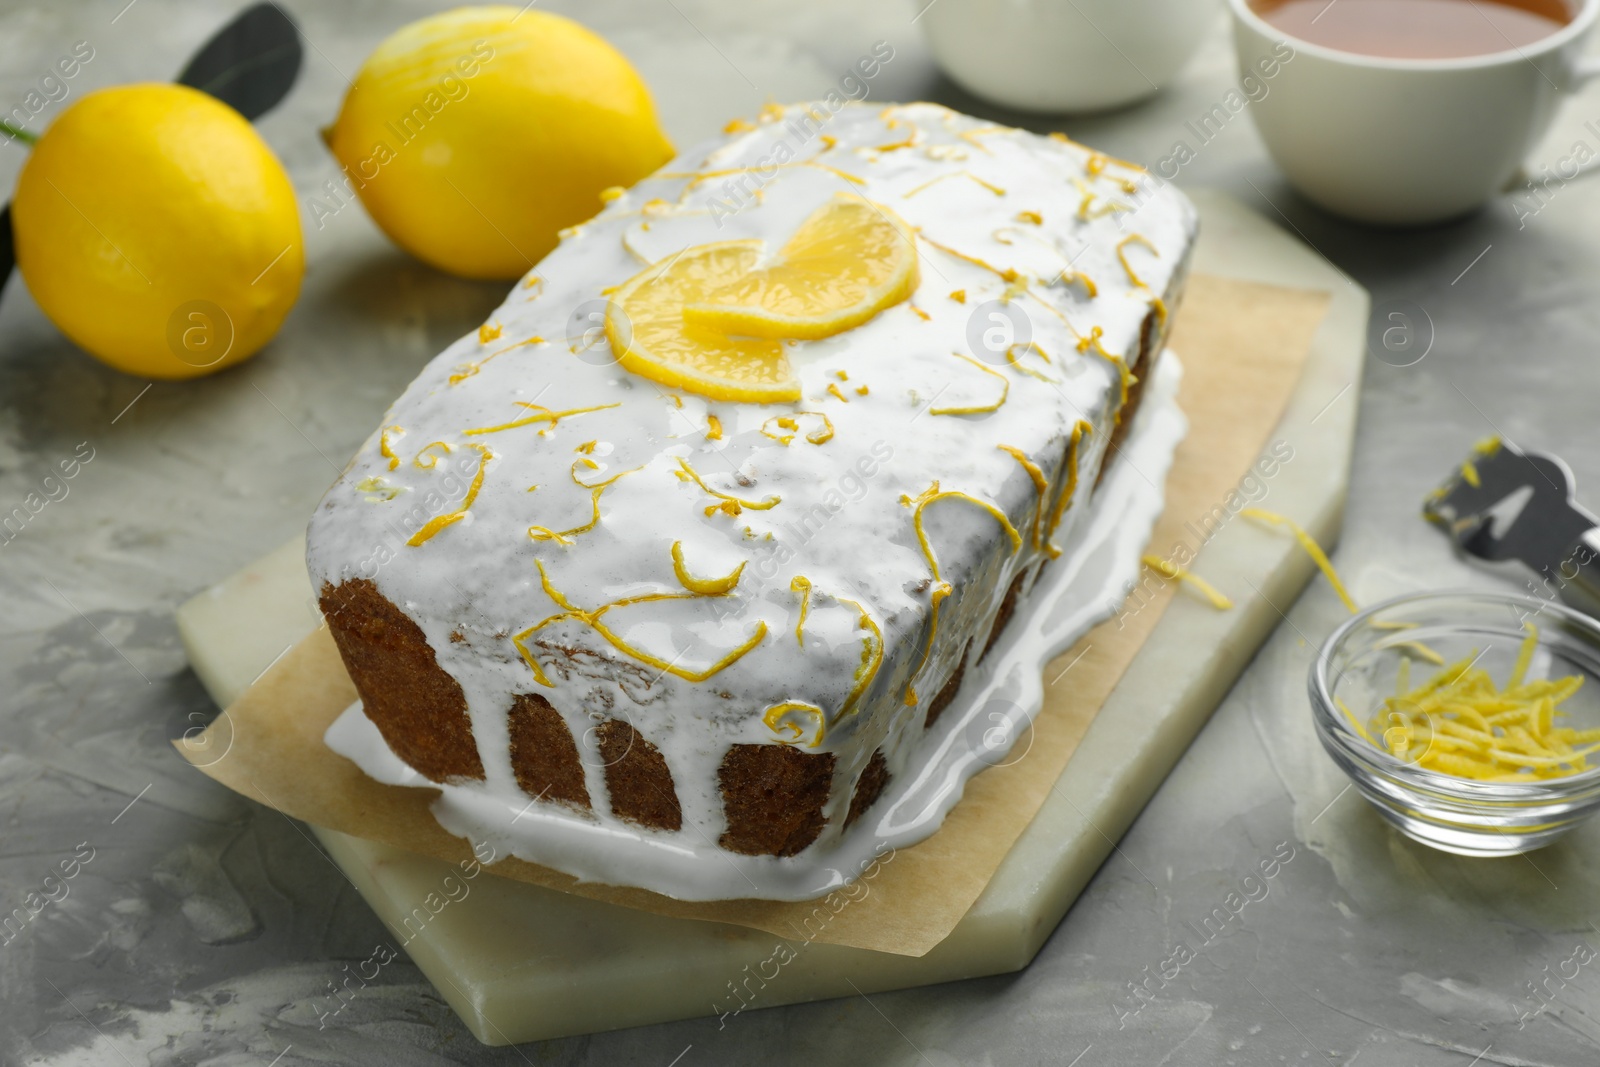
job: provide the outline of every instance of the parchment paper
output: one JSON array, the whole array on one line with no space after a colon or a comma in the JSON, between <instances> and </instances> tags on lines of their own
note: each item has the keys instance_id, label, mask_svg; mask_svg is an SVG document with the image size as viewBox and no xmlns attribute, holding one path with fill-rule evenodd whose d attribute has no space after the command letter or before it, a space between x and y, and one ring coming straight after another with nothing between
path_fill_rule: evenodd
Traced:
<instances>
[{"instance_id":1,"label":"parchment paper","mask_svg":"<svg viewBox=\"0 0 1600 1067\"><path fill-rule=\"evenodd\" d=\"M1070 672L1046 688L1030 751L1017 763L985 770L967 784L964 797L933 836L877 865L867 890L836 910L828 900L795 903L749 900L686 903L643 890L588 883L520 859L506 858L488 868L495 874L663 915L747 926L780 935L912 956L924 955L947 936L973 903L1043 803L1099 709L1165 610L1177 586L1169 582L1135 614L1102 624L1056 661L1063 665L1089 648ZM227 787L296 819L455 863L471 856L469 844L440 828L428 809L437 791L380 785L324 745L323 733L357 696L325 626L287 653L200 737L176 745L191 763ZM1173 346L1186 366L1178 401L1192 422L1167 479L1165 509L1151 543L1169 546L1182 540L1182 519L1204 514L1232 488L1259 456L1292 391L1328 302L1328 294L1195 274L1174 324ZM827 921L805 923L822 906ZM1204 552L1192 568L1204 575Z\"/></svg>"}]
</instances>

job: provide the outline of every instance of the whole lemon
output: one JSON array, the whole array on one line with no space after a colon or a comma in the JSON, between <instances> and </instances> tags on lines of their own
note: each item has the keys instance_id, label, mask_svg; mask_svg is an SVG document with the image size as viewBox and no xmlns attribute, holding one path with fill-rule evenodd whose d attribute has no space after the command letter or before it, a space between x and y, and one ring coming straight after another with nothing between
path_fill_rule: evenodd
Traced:
<instances>
[{"instance_id":1,"label":"whole lemon","mask_svg":"<svg viewBox=\"0 0 1600 1067\"><path fill-rule=\"evenodd\" d=\"M372 218L394 241L423 261L450 273L473 278L513 278L526 272L558 242L558 231L595 215L602 189L633 184L671 158L673 150L660 128L648 89L628 61L601 38L569 19L535 10L493 6L456 9L407 25L382 42L362 67L325 139ZM319 225L331 206L310 208Z\"/></svg>"},{"instance_id":2,"label":"whole lemon","mask_svg":"<svg viewBox=\"0 0 1600 1067\"><path fill-rule=\"evenodd\" d=\"M172 84L135 84L91 92L64 111L36 142L18 177L13 207L16 256L24 281L44 313L71 339L105 363L131 374L175 380L206 374L246 360L270 340L297 299L304 268L302 237L293 186L273 153L241 114L200 91Z\"/></svg>"}]
</instances>

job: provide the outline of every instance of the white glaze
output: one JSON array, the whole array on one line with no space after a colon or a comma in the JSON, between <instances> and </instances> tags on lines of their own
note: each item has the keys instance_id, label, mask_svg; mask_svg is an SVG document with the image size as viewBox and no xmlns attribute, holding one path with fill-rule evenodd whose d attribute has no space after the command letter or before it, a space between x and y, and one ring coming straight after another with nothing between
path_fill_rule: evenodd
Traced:
<instances>
[{"instance_id":1,"label":"white glaze","mask_svg":"<svg viewBox=\"0 0 1600 1067\"><path fill-rule=\"evenodd\" d=\"M474 785L439 785L427 780L395 756L356 701L327 730L326 743L381 783L443 790L432 809L442 826L474 842L489 841L502 853L519 855L584 880L649 888L686 900L745 898L800 900L818 897L852 880L887 848L905 848L935 832L974 773L1026 757L1032 723L1043 705L1043 668L1082 636L1117 611L1141 570L1140 556L1164 504L1161 487L1188 422L1175 401L1182 365L1167 351L1158 366L1132 431L1069 542L1060 566L1045 571L988 659L969 672L959 696L928 735L919 770L892 780L870 812L830 848L815 846L791 859L743 856L671 835L571 817L559 806L528 807L525 797L509 803Z\"/></svg>"},{"instance_id":2,"label":"white glaze","mask_svg":"<svg viewBox=\"0 0 1600 1067\"><path fill-rule=\"evenodd\" d=\"M383 420L400 465L391 471L375 432L320 507L310 528L308 562L314 583L366 576L421 626L442 667L462 684L487 780L448 788L435 813L454 832L501 840L509 851L585 878L638 885L691 900L750 895L802 899L838 883L841 825L855 781L875 749L884 749L892 786L866 818L899 840L932 832L973 767L936 789L914 788L916 817L898 796L946 755L966 698L924 732L925 710L970 640L976 656L1013 574L1043 560L1028 538L1038 492L1003 443L1030 455L1057 488L1064 437L1079 418L1095 427L1080 450L1081 492L1056 533L1064 547L1083 543L1089 491L1115 414L1118 374L1105 359L1076 352L1076 338L1099 326L1109 352L1132 352L1153 295L1176 285L1193 238L1195 212L1177 192L1145 182L1130 196L1118 184L1141 175L1112 163L1090 176L1086 149L980 123L929 104L875 111L848 107L807 141L782 116L667 166L663 175L760 163L783 145L866 180L859 186L820 166L778 168L747 208L732 214L725 179L649 178L566 238L490 319L503 332L487 345L469 335L430 363ZM605 343L575 354L565 342L569 314L653 260L708 241L760 236L775 250L809 212L840 190L889 206L920 232L921 286L913 298L846 334L789 348L806 398L800 405L741 405L667 391L608 362ZM714 845L725 827L715 771L731 744L788 741L763 723L764 710L787 700L825 708L828 732L814 748L837 757L826 830L812 847L793 859L733 856ZM532 637L598 656L598 668L563 673L547 651L532 647L552 685L541 686L510 638L562 610L540 587L536 558L571 603L587 609L640 593L680 593L668 551L677 540L694 575L715 576L749 564L732 596L639 603L606 617L624 640L684 669L708 667L765 623L765 640L707 682L694 683L628 658L579 619L555 622ZM540 692L564 715L583 755L593 815L528 800L510 770L506 710L518 692ZM685 824L680 834L643 830L612 817L592 725L606 717L625 717L661 751L672 773ZM999 381L960 360L973 308L1008 291L996 272L938 251L933 241L1022 275L1031 293L1010 292L1051 362L1024 357L1049 383L1001 364L1009 399L992 415L932 416L928 407L980 403L998 394ZM928 507L924 524L956 593L940 606L938 642L925 665L930 571L900 496L916 497L935 480L998 506L1025 539L1016 555L988 512L955 500ZM465 478L446 486L471 443L492 448L481 489L465 517L416 547L405 544L423 517L458 507ZM586 482L641 466L602 494L600 523L568 544L529 538L529 526L569 529L589 521L591 495L568 477L578 445L594 441ZM860 602L883 631L887 655L855 710L839 715L862 659L858 613L837 598ZM796 410L826 412L836 433L826 444L782 444L760 433L764 420ZM748 500L783 497L771 510L705 514L716 499L675 474L681 456L714 487ZM461 432L526 416L516 400L562 409L621 402L611 409L479 436ZM1160 499L1129 511L1114 556L1135 561ZM1117 257L1117 242L1137 232L1161 252L1128 251L1148 289L1134 289ZM1079 219L1084 189L1136 210ZM419 470L412 457L435 439L456 446L448 462ZM814 589L801 647L794 575L809 577ZM1023 708L1038 670L1002 670ZM1055 280L1069 264L1099 285L1098 297ZM462 367L535 335L550 341L507 350L452 384ZM959 175L904 198L931 179L963 170L1006 192L1001 196ZM1083 577L1116 591L1132 570ZM377 478L399 494L391 500L357 489ZM362 755L344 724L329 741ZM706 440L707 414L721 418L723 439ZM1082 571L1075 547L1052 572ZM440 493L431 508L411 512L431 489ZM360 761L376 778L385 774L368 753ZM911 147L876 150L910 135ZM836 381L848 404L824 392ZM914 671L918 702L905 702Z\"/></svg>"}]
</instances>

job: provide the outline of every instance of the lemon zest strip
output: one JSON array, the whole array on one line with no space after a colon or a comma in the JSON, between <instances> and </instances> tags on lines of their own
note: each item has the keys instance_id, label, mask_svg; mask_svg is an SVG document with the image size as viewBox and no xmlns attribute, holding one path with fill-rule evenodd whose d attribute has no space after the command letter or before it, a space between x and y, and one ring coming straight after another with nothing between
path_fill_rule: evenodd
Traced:
<instances>
[{"instance_id":1,"label":"lemon zest strip","mask_svg":"<svg viewBox=\"0 0 1600 1067\"><path fill-rule=\"evenodd\" d=\"M707 485L702 478L685 459L680 457L676 460L681 469L680 478L691 480L705 492L725 502L737 506L730 514L738 514L738 508L747 508L760 511L770 509L781 502L781 497L774 495L769 496L758 502L745 499L718 491ZM706 509L707 516L720 509L715 505Z\"/></svg>"},{"instance_id":2,"label":"lemon zest strip","mask_svg":"<svg viewBox=\"0 0 1600 1067\"><path fill-rule=\"evenodd\" d=\"M403 436L405 432L402 427L396 425L385 428L381 433L379 447L380 455L389 461L389 470L393 471L399 467L400 463L399 457L394 453L390 440L390 434L394 434Z\"/></svg>"},{"instance_id":3,"label":"lemon zest strip","mask_svg":"<svg viewBox=\"0 0 1600 1067\"><path fill-rule=\"evenodd\" d=\"M906 705L915 705L918 701L913 682L929 661L937 637L940 605L953 591L953 586L942 578L940 567L924 525L923 514L927 507L942 500L953 499L965 501L986 511L1001 524L1011 543L1011 554L1015 555L1021 548L1022 538L1005 513L993 504L959 490L941 490L939 481L935 480L916 499L904 494L901 498L901 505L913 508L912 524L922 551L930 569L933 583L930 596L931 612L930 632L922 661L912 673L904 700Z\"/></svg>"},{"instance_id":4,"label":"lemon zest strip","mask_svg":"<svg viewBox=\"0 0 1600 1067\"><path fill-rule=\"evenodd\" d=\"M1152 554L1141 556L1141 561L1165 578L1190 584L1205 597L1216 610L1231 610L1234 606L1232 601L1208 582L1186 569Z\"/></svg>"},{"instance_id":5,"label":"lemon zest strip","mask_svg":"<svg viewBox=\"0 0 1600 1067\"><path fill-rule=\"evenodd\" d=\"M863 638L863 649L860 663L855 673L855 684L846 696L836 720L853 712L860 698L875 677L883 662L885 647L882 632L878 624L860 603L846 598L835 598L838 602L855 608L858 613L857 629L867 631L867 636Z\"/></svg>"},{"instance_id":6,"label":"lemon zest strip","mask_svg":"<svg viewBox=\"0 0 1600 1067\"><path fill-rule=\"evenodd\" d=\"M684 560L681 541L674 541L671 547L671 554L675 576L685 589L703 596L725 596L734 589L739 580L746 563L741 561L731 573L719 578L696 578L688 570Z\"/></svg>"},{"instance_id":7,"label":"lemon zest strip","mask_svg":"<svg viewBox=\"0 0 1600 1067\"><path fill-rule=\"evenodd\" d=\"M502 348L478 360L468 362L457 367L456 372L449 376L448 383L453 386L477 374L485 364L499 356L514 349L525 346L545 343L545 339L539 336L532 336L527 339ZM482 335L480 327L480 343L486 343L481 340Z\"/></svg>"},{"instance_id":8,"label":"lemon zest strip","mask_svg":"<svg viewBox=\"0 0 1600 1067\"><path fill-rule=\"evenodd\" d=\"M1037 352L1040 357L1046 364L1050 364L1050 358L1047 352L1035 342L1030 341L1025 344L1011 344L1006 350L1005 354L1007 361L1015 370L1048 384L1057 384L1057 380L1050 377L1041 372L1031 368L1021 362L1021 356L1017 350L1021 349L1023 355L1030 351Z\"/></svg>"},{"instance_id":9,"label":"lemon zest strip","mask_svg":"<svg viewBox=\"0 0 1600 1067\"><path fill-rule=\"evenodd\" d=\"M825 413L810 411L796 411L788 415L772 416L763 423L761 430L763 434L786 446L790 444L799 430L798 416L807 415L814 416L822 421L822 425L805 434L805 438L808 442L819 445L833 438L835 431L831 420Z\"/></svg>"},{"instance_id":10,"label":"lemon zest strip","mask_svg":"<svg viewBox=\"0 0 1600 1067\"><path fill-rule=\"evenodd\" d=\"M420 469L433 469L443 456L453 451L453 447L447 442L441 440L430 443L419 450L413 460L413 465ZM442 447L443 453L435 453L429 450Z\"/></svg>"},{"instance_id":11,"label":"lemon zest strip","mask_svg":"<svg viewBox=\"0 0 1600 1067\"><path fill-rule=\"evenodd\" d=\"M950 353L965 361L984 373L999 379L1002 383L1002 391L998 399L991 404L937 408L929 407L928 413L932 415L961 415L990 413L996 411L1006 402L1009 392L1009 379L999 372L959 352Z\"/></svg>"},{"instance_id":12,"label":"lemon zest strip","mask_svg":"<svg viewBox=\"0 0 1600 1067\"><path fill-rule=\"evenodd\" d=\"M969 179L998 197L1006 196L1006 190L980 178L965 169L941 175L919 185L902 195L900 199L908 199L934 185L951 178L964 177Z\"/></svg>"},{"instance_id":13,"label":"lemon zest strip","mask_svg":"<svg viewBox=\"0 0 1600 1067\"><path fill-rule=\"evenodd\" d=\"M1076 282L1082 282L1087 297L1091 299L1098 297L1098 287L1090 275L1084 272L1068 267L1063 269L1057 276L1064 286L1068 286Z\"/></svg>"},{"instance_id":14,"label":"lemon zest strip","mask_svg":"<svg viewBox=\"0 0 1600 1067\"><path fill-rule=\"evenodd\" d=\"M826 731L826 715L819 706L805 701L787 701L768 707L763 715L763 722L775 734L789 733L787 737L779 736L776 743L783 745L799 745L808 731L795 721L783 721L789 716L797 714L809 716L814 720L815 734L805 747L816 748L824 738Z\"/></svg>"},{"instance_id":15,"label":"lemon zest strip","mask_svg":"<svg viewBox=\"0 0 1600 1067\"><path fill-rule=\"evenodd\" d=\"M1112 156L1076 141L1059 131L1048 132L1049 139L1077 148L1089 153L1090 157L1099 157L1107 163L1112 164L1141 173L1147 172L1147 168L1139 164Z\"/></svg>"},{"instance_id":16,"label":"lemon zest strip","mask_svg":"<svg viewBox=\"0 0 1600 1067\"><path fill-rule=\"evenodd\" d=\"M576 535L594 530L600 520L600 499L604 491L625 476L643 469L643 466L622 471L605 480L595 483L585 483L578 478L578 467L583 466L590 470L596 467L594 461L585 458L574 462L569 472L572 481L581 488L590 490L592 512L590 520L581 526L562 531L555 531L545 526L533 525L528 528L527 535L533 541L553 540L562 545L572 544Z\"/></svg>"},{"instance_id":17,"label":"lemon zest strip","mask_svg":"<svg viewBox=\"0 0 1600 1067\"><path fill-rule=\"evenodd\" d=\"M1042 548L1042 528L1049 483L1041 468L1020 449L1006 444L998 444L997 448L1012 456L1028 475L1035 488L1038 499L1032 526L1031 541L1035 549Z\"/></svg>"},{"instance_id":18,"label":"lemon zest strip","mask_svg":"<svg viewBox=\"0 0 1600 1067\"><path fill-rule=\"evenodd\" d=\"M976 138L992 133L1015 132L1013 128L1000 125L991 125L957 132L954 136L987 154L993 153Z\"/></svg>"},{"instance_id":19,"label":"lemon zest strip","mask_svg":"<svg viewBox=\"0 0 1600 1067\"><path fill-rule=\"evenodd\" d=\"M1244 508L1238 514L1268 524L1287 527L1325 576L1345 607L1353 614L1360 610L1346 589L1325 552L1304 528L1285 516L1258 508Z\"/></svg>"},{"instance_id":20,"label":"lemon zest strip","mask_svg":"<svg viewBox=\"0 0 1600 1067\"><path fill-rule=\"evenodd\" d=\"M768 632L765 622L759 622L749 638L710 666L700 671L688 670L630 645L608 628L601 620L605 613L616 608L638 603L678 599L699 599L698 594L649 594L621 599L588 612L571 604L552 584L542 560L535 560L544 590L565 611L551 616L514 636L513 643L533 670L537 681L547 686L552 685L526 646L526 639L537 631L558 621L575 618L586 623L620 652L657 669L695 683L703 682L740 659L763 640Z\"/></svg>"},{"instance_id":21,"label":"lemon zest strip","mask_svg":"<svg viewBox=\"0 0 1600 1067\"><path fill-rule=\"evenodd\" d=\"M799 616L795 629L795 635L799 646L804 648L803 628L809 612L809 607L812 590L812 584L808 578L798 575L791 580L790 589L800 596L800 605Z\"/></svg>"},{"instance_id":22,"label":"lemon zest strip","mask_svg":"<svg viewBox=\"0 0 1600 1067\"><path fill-rule=\"evenodd\" d=\"M1537 645L1539 634L1537 626L1529 622L1524 624L1527 632L1519 649L1518 655L1505 688L1513 691L1522 685Z\"/></svg>"},{"instance_id":23,"label":"lemon zest strip","mask_svg":"<svg viewBox=\"0 0 1600 1067\"><path fill-rule=\"evenodd\" d=\"M1078 481L1078 453L1082 438L1094 432L1091 424L1085 420L1079 420L1074 427L1069 440L1065 462L1064 487L1058 498L1045 533L1046 542L1045 549L1050 558L1058 558L1062 553L1062 549L1053 543L1054 535L1067 508L1072 503Z\"/></svg>"},{"instance_id":24,"label":"lemon zest strip","mask_svg":"<svg viewBox=\"0 0 1600 1067\"><path fill-rule=\"evenodd\" d=\"M369 476L358 481L355 486L356 490L367 495L366 500L371 503L382 501L391 501L407 490L403 487L391 485L381 476Z\"/></svg>"},{"instance_id":25,"label":"lemon zest strip","mask_svg":"<svg viewBox=\"0 0 1600 1067\"><path fill-rule=\"evenodd\" d=\"M460 507L451 512L439 515L431 519L406 541L407 546L416 547L424 544L444 528L463 519L474 502L483 483L487 463L496 456L489 448L475 444L467 446L479 453L479 464Z\"/></svg>"},{"instance_id":26,"label":"lemon zest strip","mask_svg":"<svg viewBox=\"0 0 1600 1067\"><path fill-rule=\"evenodd\" d=\"M1110 363L1117 370L1120 386L1120 398L1116 421L1120 422L1122 410L1127 404L1130 388L1138 379L1134 376L1123 357L1107 350L1103 344L1103 329L1099 326L1094 326L1087 337L1080 338L1077 348L1080 353L1093 352Z\"/></svg>"},{"instance_id":27,"label":"lemon zest strip","mask_svg":"<svg viewBox=\"0 0 1600 1067\"><path fill-rule=\"evenodd\" d=\"M1129 264L1126 253L1126 249L1129 244L1138 244L1150 252L1155 258L1160 258L1160 253L1152 243L1141 234L1135 233L1128 235L1118 242L1116 249L1118 258L1131 284L1137 288L1147 288L1146 283L1140 278Z\"/></svg>"},{"instance_id":28,"label":"lemon zest strip","mask_svg":"<svg viewBox=\"0 0 1600 1067\"><path fill-rule=\"evenodd\" d=\"M621 406L620 402L602 405L554 411L541 405L518 401L515 405L537 412L532 415L499 425L466 429L462 432L466 435L480 435L500 432L542 422L549 422L553 428L563 418Z\"/></svg>"}]
</instances>

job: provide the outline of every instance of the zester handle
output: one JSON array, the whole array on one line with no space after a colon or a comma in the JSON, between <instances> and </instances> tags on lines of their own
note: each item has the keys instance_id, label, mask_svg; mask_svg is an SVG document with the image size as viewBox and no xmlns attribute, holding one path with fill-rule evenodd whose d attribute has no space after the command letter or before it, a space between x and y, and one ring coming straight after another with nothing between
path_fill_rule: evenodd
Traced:
<instances>
[{"instance_id":1,"label":"zester handle","mask_svg":"<svg viewBox=\"0 0 1600 1067\"><path fill-rule=\"evenodd\" d=\"M1546 568L1544 577L1548 585L1556 589L1568 604L1600 619L1600 527L1594 527L1580 537L1555 565Z\"/></svg>"}]
</instances>

